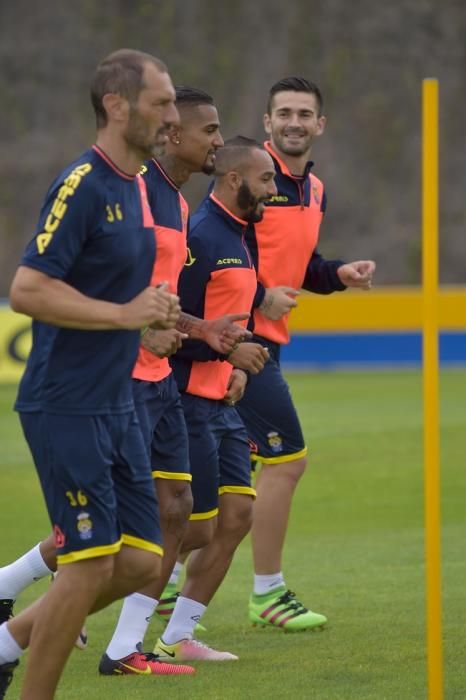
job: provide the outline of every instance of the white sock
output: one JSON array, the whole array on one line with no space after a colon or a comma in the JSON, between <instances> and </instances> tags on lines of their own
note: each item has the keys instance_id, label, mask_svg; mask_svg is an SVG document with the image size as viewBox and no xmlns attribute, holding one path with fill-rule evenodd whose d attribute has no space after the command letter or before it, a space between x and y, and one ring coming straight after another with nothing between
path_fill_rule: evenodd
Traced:
<instances>
[{"instance_id":1,"label":"white sock","mask_svg":"<svg viewBox=\"0 0 466 700\"><path fill-rule=\"evenodd\" d=\"M150 620L158 603L158 601L148 596L138 593L134 593L125 598L118 622L115 631L106 651L107 655L114 660L120 659L136 651L136 645L143 642Z\"/></svg>"},{"instance_id":2,"label":"white sock","mask_svg":"<svg viewBox=\"0 0 466 700\"><path fill-rule=\"evenodd\" d=\"M170 584L175 584L175 586L178 582L179 577L183 569L184 564L181 562L177 561L174 566L168 582Z\"/></svg>"},{"instance_id":3,"label":"white sock","mask_svg":"<svg viewBox=\"0 0 466 700\"><path fill-rule=\"evenodd\" d=\"M206 609L206 606L194 600L184 597L180 595L177 600L171 617L162 637L162 641L166 644L173 644L183 639L191 639L193 635L195 625L199 622Z\"/></svg>"},{"instance_id":4,"label":"white sock","mask_svg":"<svg viewBox=\"0 0 466 700\"><path fill-rule=\"evenodd\" d=\"M18 659L23 654L24 650L19 646L14 638L8 630L7 623L3 623L0 627L0 665L6 663L12 662Z\"/></svg>"},{"instance_id":5,"label":"white sock","mask_svg":"<svg viewBox=\"0 0 466 700\"><path fill-rule=\"evenodd\" d=\"M38 544L21 557L9 565L0 568L0 599L14 599L27 587L34 582L52 573L44 561L40 552L40 545Z\"/></svg>"},{"instance_id":6,"label":"white sock","mask_svg":"<svg viewBox=\"0 0 466 700\"><path fill-rule=\"evenodd\" d=\"M268 593L281 586L285 586L285 582L284 577L281 571L275 574L263 575L254 574L254 594L263 595Z\"/></svg>"}]
</instances>

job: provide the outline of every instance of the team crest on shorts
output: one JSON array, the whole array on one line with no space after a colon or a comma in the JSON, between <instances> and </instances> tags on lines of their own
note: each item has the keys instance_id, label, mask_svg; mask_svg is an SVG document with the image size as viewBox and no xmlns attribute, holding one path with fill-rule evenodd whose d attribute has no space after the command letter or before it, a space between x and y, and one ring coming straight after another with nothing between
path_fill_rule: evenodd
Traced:
<instances>
[{"instance_id":1,"label":"team crest on shorts","mask_svg":"<svg viewBox=\"0 0 466 700\"><path fill-rule=\"evenodd\" d=\"M275 431L272 431L267 434L268 443L271 449L275 453L279 453L283 451L282 437Z\"/></svg>"},{"instance_id":2,"label":"team crest on shorts","mask_svg":"<svg viewBox=\"0 0 466 700\"><path fill-rule=\"evenodd\" d=\"M80 539L85 540L91 539L93 535L92 526L92 522L90 518L88 513L82 511L77 517L77 527L79 534Z\"/></svg>"}]
</instances>

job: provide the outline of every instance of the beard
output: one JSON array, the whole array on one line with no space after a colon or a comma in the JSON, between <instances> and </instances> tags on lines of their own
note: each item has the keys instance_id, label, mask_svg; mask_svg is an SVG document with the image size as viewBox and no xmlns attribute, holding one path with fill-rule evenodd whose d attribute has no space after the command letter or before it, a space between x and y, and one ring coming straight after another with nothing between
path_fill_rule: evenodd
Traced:
<instances>
[{"instance_id":1,"label":"beard","mask_svg":"<svg viewBox=\"0 0 466 700\"><path fill-rule=\"evenodd\" d=\"M215 151L210 151L207 155L207 156L201 170L202 173L210 176L214 174L215 172ZM214 160L208 160L212 158L212 155Z\"/></svg>"},{"instance_id":2,"label":"beard","mask_svg":"<svg viewBox=\"0 0 466 700\"><path fill-rule=\"evenodd\" d=\"M237 198L237 203L240 208L244 212L243 217L249 223L256 223L262 220L263 216L263 212L258 212L257 208L260 202L265 201L261 198L258 198L254 196L247 182L243 182L238 189Z\"/></svg>"},{"instance_id":3,"label":"beard","mask_svg":"<svg viewBox=\"0 0 466 700\"><path fill-rule=\"evenodd\" d=\"M126 130L123 135L126 142L130 148L140 153L144 159L148 159L163 151L164 143L161 138L166 132L165 126L158 129L155 135L151 135L146 123L135 109L131 108L129 121Z\"/></svg>"},{"instance_id":4,"label":"beard","mask_svg":"<svg viewBox=\"0 0 466 700\"><path fill-rule=\"evenodd\" d=\"M209 176L214 174L215 172L215 165L213 164L209 164L205 163L202 168L201 171L203 174L209 175Z\"/></svg>"}]
</instances>

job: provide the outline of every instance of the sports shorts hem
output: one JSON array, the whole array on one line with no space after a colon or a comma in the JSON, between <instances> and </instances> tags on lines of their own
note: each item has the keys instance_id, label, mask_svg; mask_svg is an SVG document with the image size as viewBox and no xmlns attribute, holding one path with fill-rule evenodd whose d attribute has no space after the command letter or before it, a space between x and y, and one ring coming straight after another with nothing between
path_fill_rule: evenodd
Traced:
<instances>
[{"instance_id":1,"label":"sports shorts hem","mask_svg":"<svg viewBox=\"0 0 466 700\"><path fill-rule=\"evenodd\" d=\"M130 535L122 534L122 544L147 551L163 556L163 548L159 545L149 541Z\"/></svg>"},{"instance_id":2,"label":"sports shorts hem","mask_svg":"<svg viewBox=\"0 0 466 700\"><path fill-rule=\"evenodd\" d=\"M218 494L221 495L228 493L233 494L240 494L249 495L255 498L256 496L256 491L253 487L239 486L231 485L233 486L221 486L218 490Z\"/></svg>"},{"instance_id":3,"label":"sports shorts hem","mask_svg":"<svg viewBox=\"0 0 466 700\"><path fill-rule=\"evenodd\" d=\"M295 453L273 457L263 457L256 453L251 454L250 459L254 461L262 462L264 464L277 464L284 463L296 460L301 458L307 455L308 449L309 448L305 447L303 449Z\"/></svg>"},{"instance_id":4,"label":"sports shorts hem","mask_svg":"<svg viewBox=\"0 0 466 700\"><path fill-rule=\"evenodd\" d=\"M192 482L192 474L185 472L176 473L178 472L171 472L155 470L152 473L153 478L157 478L171 480L179 480Z\"/></svg>"},{"instance_id":5,"label":"sports shorts hem","mask_svg":"<svg viewBox=\"0 0 466 700\"><path fill-rule=\"evenodd\" d=\"M120 551L122 543L122 538L113 544L99 546L67 553L57 556L57 564L66 564L88 559L93 558L110 555L117 553Z\"/></svg>"},{"instance_id":6,"label":"sports shorts hem","mask_svg":"<svg viewBox=\"0 0 466 700\"><path fill-rule=\"evenodd\" d=\"M218 512L218 508L216 508L212 510L207 512L201 513L192 513L189 518L190 521L206 520L214 517L217 516Z\"/></svg>"}]
</instances>

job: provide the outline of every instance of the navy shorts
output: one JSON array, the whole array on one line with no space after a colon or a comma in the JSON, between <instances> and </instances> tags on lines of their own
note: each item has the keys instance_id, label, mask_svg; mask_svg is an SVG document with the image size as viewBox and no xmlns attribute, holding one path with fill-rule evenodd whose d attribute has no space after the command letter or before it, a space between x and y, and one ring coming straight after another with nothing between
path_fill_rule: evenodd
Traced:
<instances>
[{"instance_id":1,"label":"navy shorts","mask_svg":"<svg viewBox=\"0 0 466 700\"><path fill-rule=\"evenodd\" d=\"M292 461L305 456L307 452L301 427L288 385L283 376L280 366L280 346L260 337L254 337L253 341L269 348L270 359L259 374L250 376L243 398L236 406L249 435L252 460L268 464Z\"/></svg>"},{"instance_id":2,"label":"navy shorts","mask_svg":"<svg viewBox=\"0 0 466 700\"><path fill-rule=\"evenodd\" d=\"M234 493L255 496L255 491L251 486L251 480L248 437L243 424L236 410L220 401L208 399L189 394L182 394L182 399L189 439L189 451L192 477L193 511L190 520L208 519L217 515L219 494Z\"/></svg>"},{"instance_id":3,"label":"navy shorts","mask_svg":"<svg viewBox=\"0 0 466 700\"><path fill-rule=\"evenodd\" d=\"M158 478L191 481L188 446L188 437L181 399L173 373L160 381L154 382L136 379L132 379L133 397L145 444L148 446L153 477Z\"/></svg>"},{"instance_id":4,"label":"navy shorts","mask_svg":"<svg viewBox=\"0 0 466 700\"><path fill-rule=\"evenodd\" d=\"M163 555L157 501L150 466L136 413L119 415L58 415L43 413L21 413L20 418L24 433L35 462L55 536L58 563L63 564L118 552L123 544Z\"/></svg>"}]
</instances>

